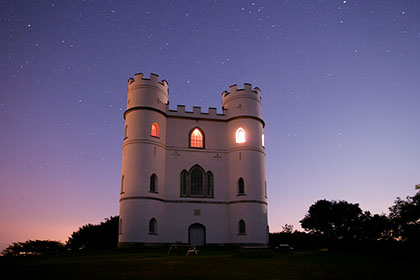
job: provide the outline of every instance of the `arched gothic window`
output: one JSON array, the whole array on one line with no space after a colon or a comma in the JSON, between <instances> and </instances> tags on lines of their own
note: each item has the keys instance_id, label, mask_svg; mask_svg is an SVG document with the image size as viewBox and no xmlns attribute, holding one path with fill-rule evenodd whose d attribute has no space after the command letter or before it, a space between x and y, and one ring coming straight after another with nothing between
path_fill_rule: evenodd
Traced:
<instances>
[{"instance_id":1,"label":"arched gothic window","mask_svg":"<svg viewBox=\"0 0 420 280\"><path fill-rule=\"evenodd\" d=\"M246 234L246 226L244 220L241 219L238 223L238 234Z\"/></svg>"},{"instance_id":2,"label":"arched gothic window","mask_svg":"<svg viewBox=\"0 0 420 280\"><path fill-rule=\"evenodd\" d=\"M196 127L190 132L189 139L189 143L191 148L204 148L204 134L202 130L200 128Z\"/></svg>"},{"instance_id":3,"label":"arched gothic window","mask_svg":"<svg viewBox=\"0 0 420 280\"><path fill-rule=\"evenodd\" d=\"M158 179L156 174L152 174L150 178L150 187L149 191L152 192L157 192L157 183Z\"/></svg>"},{"instance_id":4,"label":"arched gothic window","mask_svg":"<svg viewBox=\"0 0 420 280\"><path fill-rule=\"evenodd\" d=\"M236 143L245 143L246 139L245 132L245 130L241 127L237 129L236 134Z\"/></svg>"},{"instance_id":5,"label":"arched gothic window","mask_svg":"<svg viewBox=\"0 0 420 280\"><path fill-rule=\"evenodd\" d=\"M151 136L155 137L159 137L159 126L156 122L152 124L151 129Z\"/></svg>"},{"instance_id":6,"label":"arched gothic window","mask_svg":"<svg viewBox=\"0 0 420 280\"><path fill-rule=\"evenodd\" d=\"M241 176L241 178L239 178L238 183L238 195L245 195L245 189L244 180Z\"/></svg>"},{"instance_id":7,"label":"arched gothic window","mask_svg":"<svg viewBox=\"0 0 420 280\"><path fill-rule=\"evenodd\" d=\"M214 181L212 172L208 171L206 174L206 196L209 197L213 197L213 181Z\"/></svg>"},{"instance_id":8,"label":"arched gothic window","mask_svg":"<svg viewBox=\"0 0 420 280\"><path fill-rule=\"evenodd\" d=\"M188 186L188 172L185 170L184 169L181 173L181 196L187 196L188 194L187 190Z\"/></svg>"},{"instance_id":9,"label":"arched gothic window","mask_svg":"<svg viewBox=\"0 0 420 280\"><path fill-rule=\"evenodd\" d=\"M157 234L157 220L155 218L151 218L153 219L150 219L149 224L149 234Z\"/></svg>"},{"instance_id":10,"label":"arched gothic window","mask_svg":"<svg viewBox=\"0 0 420 280\"><path fill-rule=\"evenodd\" d=\"M204 172L202 168L197 165L192 168L190 172L190 179L191 193L190 191L191 196L203 196L204 192Z\"/></svg>"},{"instance_id":11,"label":"arched gothic window","mask_svg":"<svg viewBox=\"0 0 420 280\"><path fill-rule=\"evenodd\" d=\"M185 197L213 197L213 185L214 180L212 172L208 171L207 174L202 167L198 165L194 165L189 171L183 170L180 175L180 196Z\"/></svg>"}]
</instances>

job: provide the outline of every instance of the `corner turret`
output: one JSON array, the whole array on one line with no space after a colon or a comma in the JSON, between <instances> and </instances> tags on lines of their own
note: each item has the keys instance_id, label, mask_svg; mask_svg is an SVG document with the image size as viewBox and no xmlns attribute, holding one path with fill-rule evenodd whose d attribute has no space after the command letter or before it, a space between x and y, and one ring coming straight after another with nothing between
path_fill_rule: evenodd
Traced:
<instances>
[{"instance_id":1,"label":"corner turret","mask_svg":"<svg viewBox=\"0 0 420 280\"><path fill-rule=\"evenodd\" d=\"M165 80L159 81L159 76L155 74L151 73L149 78L145 78L142 73L139 73L134 76L135 77L128 80L127 106L127 110L126 112L137 107L147 107L156 109L165 113L168 102L169 97L168 88L168 84Z\"/></svg>"},{"instance_id":2,"label":"corner turret","mask_svg":"<svg viewBox=\"0 0 420 280\"><path fill-rule=\"evenodd\" d=\"M224 91L222 94L222 106L224 113L228 119L233 117L244 116L250 116L254 117L261 118L261 97L260 90L257 86L252 90L252 85L246 82L243 89L238 89L236 84L230 86L229 91Z\"/></svg>"}]
</instances>

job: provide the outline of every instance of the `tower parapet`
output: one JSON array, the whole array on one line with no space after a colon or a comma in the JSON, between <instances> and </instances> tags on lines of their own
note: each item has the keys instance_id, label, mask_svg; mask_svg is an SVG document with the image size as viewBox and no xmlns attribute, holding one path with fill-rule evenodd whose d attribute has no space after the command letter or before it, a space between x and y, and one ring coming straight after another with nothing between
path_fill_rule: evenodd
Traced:
<instances>
[{"instance_id":1,"label":"tower parapet","mask_svg":"<svg viewBox=\"0 0 420 280\"><path fill-rule=\"evenodd\" d=\"M139 107L147 107L157 109L162 112L166 112L166 104L168 104L169 97L168 88L168 84L165 80L159 81L159 76L155 74L150 74L150 78L145 78L142 73L139 73L134 76L135 77L128 80L128 86L127 111Z\"/></svg>"},{"instance_id":2,"label":"tower parapet","mask_svg":"<svg viewBox=\"0 0 420 280\"><path fill-rule=\"evenodd\" d=\"M260 88L256 87L252 89L252 85L248 83L244 83L244 88L239 90L236 84L230 86L229 91L224 91L222 94L222 104L225 115L229 118L240 116L251 116L261 118L261 99Z\"/></svg>"},{"instance_id":3,"label":"tower parapet","mask_svg":"<svg viewBox=\"0 0 420 280\"><path fill-rule=\"evenodd\" d=\"M139 73L135 74L134 78L129 78L128 83L128 89L130 89L137 86L146 86L155 87L160 89L165 92L168 92L168 84L166 80L159 81L159 75L152 73L150 74L150 78L145 78L143 73Z\"/></svg>"}]
</instances>

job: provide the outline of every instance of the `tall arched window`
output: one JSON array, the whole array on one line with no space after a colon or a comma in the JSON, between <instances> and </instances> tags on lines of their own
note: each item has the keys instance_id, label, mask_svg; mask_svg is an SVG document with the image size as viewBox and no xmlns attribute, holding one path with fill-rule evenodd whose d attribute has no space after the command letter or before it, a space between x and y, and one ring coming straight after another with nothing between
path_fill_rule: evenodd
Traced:
<instances>
[{"instance_id":1,"label":"tall arched window","mask_svg":"<svg viewBox=\"0 0 420 280\"><path fill-rule=\"evenodd\" d=\"M158 179L156 174L152 174L150 178L150 187L149 191L152 192L157 192L157 183Z\"/></svg>"},{"instance_id":2,"label":"tall arched window","mask_svg":"<svg viewBox=\"0 0 420 280\"><path fill-rule=\"evenodd\" d=\"M205 172L205 171L202 167L198 165L194 165L189 171L183 170L180 175L180 197L213 197L214 189L214 180L213 173L210 171Z\"/></svg>"},{"instance_id":3,"label":"tall arched window","mask_svg":"<svg viewBox=\"0 0 420 280\"><path fill-rule=\"evenodd\" d=\"M246 226L244 220L241 219L238 223L238 234L246 234Z\"/></svg>"},{"instance_id":4,"label":"tall arched window","mask_svg":"<svg viewBox=\"0 0 420 280\"><path fill-rule=\"evenodd\" d=\"M241 177L240 179L239 177L238 184L238 195L244 195L245 193L244 179Z\"/></svg>"},{"instance_id":5,"label":"tall arched window","mask_svg":"<svg viewBox=\"0 0 420 280\"><path fill-rule=\"evenodd\" d=\"M152 124L151 129L151 136L155 137L159 137L159 126L156 122Z\"/></svg>"},{"instance_id":6,"label":"tall arched window","mask_svg":"<svg viewBox=\"0 0 420 280\"><path fill-rule=\"evenodd\" d=\"M184 169L181 173L181 184L180 182L181 188L181 196L186 196L188 195L187 191L188 185L188 172L185 170Z\"/></svg>"},{"instance_id":7,"label":"tall arched window","mask_svg":"<svg viewBox=\"0 0 420 280\"><path fill-rule=\"evenodd\" d=\"M206 174L206 196L209 197L213 197L213 175L209 170Z\"/></svg>"},{"instance_id":8,"label":"tall arched window","mask_svg":"<svg viewBox=\"0 0 420 280\"><path fill-rule=\"evenodd\" d=\"M151 218L153 219L150 219L149 224L149 234L157 234L157 220L155 218Z\"/></svg>"},{"instance_id":9,"label":"tall arched window","mask_svg":"<svg viewBox=\"0 0 420 280\"><path fill-rule=\"evenodd\" d=\"M190 141L190 147L193 148L204 148L204 134L202 130L200 128L196 127L190 133L189 139Z\"/></svg>"},{"instance_id":10,"label":"tall arched window","mask_svg":"<svg viewBox=\"0 0 420 280\"><path fill-rule=\"evenodd\" d=\"M128 138L128 125L125 125L124 138L124 139Z\"/></svg>"},{"instance_id":11,"label":"tall arched window","mask_svg":"<svg viewBox=\"0 0 420 280\"><path fill-rule=\"evenodd\" d=\"M245 131L244 129L240 127L240 128L237 129L236 134L236 143L245 143L246 140Z\"/></svg>"},{"instance_id":12,"label":"tall arched window","mask_svg":"<svg viewBox=\"0 0 420 280\"><path fill-rule=\"evenodd\" d=\"M203 196L204 194L204 172L202 168L198 166L194 166L190 172L190 176L191 196Z\"/></svg>"}]
</instances>

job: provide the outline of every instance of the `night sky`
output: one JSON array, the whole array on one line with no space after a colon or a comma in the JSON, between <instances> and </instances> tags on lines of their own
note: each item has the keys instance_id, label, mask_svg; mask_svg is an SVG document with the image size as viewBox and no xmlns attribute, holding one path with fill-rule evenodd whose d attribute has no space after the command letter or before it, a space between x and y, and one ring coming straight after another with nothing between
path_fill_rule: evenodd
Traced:
<instances>
[{"instance_id":1,"label":"night sky","mask_svg":"<svg viewBox=\"0 0 420 280\"><path fill-rule=\"evenodd\" d=\"M299 230L299 222L313 203L319 199L342 200L360 204L361 208L376 213L386 213L397 196L403 197L415 194L414 185L420 182L420 1L377 1L355 0L337 1L302 1L0 1L0 250L10 243L32 239L48 239L66 241L70 234L86 223L98 223L107 217L118 215L121 168L121 147L123 141L127 80L136 73L157 73L170 84L170 109L176 109L176 104L185 104L189 111L195 105L203 108L214 107L221 113L221 93L233 84L251 83L261 89L265 130L270 231L280 231L285 223L292 224Z\"/></svg>"}]
</instances>

